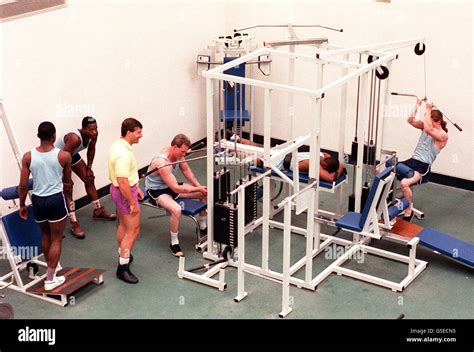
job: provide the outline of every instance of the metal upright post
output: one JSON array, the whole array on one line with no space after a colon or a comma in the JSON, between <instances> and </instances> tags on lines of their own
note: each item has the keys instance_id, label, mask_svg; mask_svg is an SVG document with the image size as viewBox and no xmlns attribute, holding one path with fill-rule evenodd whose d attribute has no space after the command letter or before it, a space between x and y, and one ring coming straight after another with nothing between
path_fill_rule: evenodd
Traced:
<instances>
[{"instance_id":1,"label":"metal upright post","mask_svg":"<svg viewBox=\"0 0 474 352\"><path fill-rule=\"evenodd\" d=\"M357 134L359 137L358 143L357 158L356 172L355 179L355 212L361 212L362 179L363 169L363 151L365 142L366 130L366 126L368 115L367 93L368 73L367 71L361 75L361 88L360 97L361 95L360 113L357 125Z\"/></svg>"},{"instance_id":2,"label":"metal upright post","mask_svg":"<svg viewBox=\"0 0 474 352\"><path fill-rule=\"evenodd\" d=\"M347 94L348 88L346 83L341 89L341 109L340 113L339 136L339 140L338 151L339 155L338 159L340 163L344 163L345 136L345 130L347 110ZM342 198L343 194L342 191L342 187L338 187L335 193L336 197L336 216L339 217L342 215ZM348 67L343 65L342 72L342 78L348 74ZM344 61L349 61L349 54L344 54Z\"/></svg>"},{"instance_id":3,"label":"metal upright post","mask_svg":"<svg viewBox=\"0 0 474 352\"><path fill-rule=\"evenodd\" d=\"M282 281L282 310L279 315L280 317L284 317L291 312L292 309L289 305L289 296L290 286L289 282L290 274L291 243L291 203L288 199L284 205L284 220L283 243L283 268L282 272L283 276Z\"/></svg>"},{"instance_id":4,"label":"metal upright post","mask_svg":"<svg viewBox=\"0 0 474 352\"><path fill-rule=\"evenodd\" d=\"M262 224L262 268L264 271L268 271L269 267L268 263L269 259L269 228L270 208L271 204L270 197L270 177L263 177L263 206L262 215L263 219Z\"/></svg>"},{"instance_id":5,"label":"metal upright post","mask_svg":"<svg viewBox=\"0 0 474 352\"><path fill-rule=\"evenodd\" d=\"M213 187L214 183L213 173L214 167L214 128L214 124L213 111L214 113L213 80L210 78L206 78L206 98L207 120L207 183L208 187L207 202L208 223L207 246L207 252L211 255L213 255L213 237L214 195L214 191Z\"/></svg>"},{"instance_id":6,"label":"metal upright post","mask_svg":"<svg viewBox=\"0 0 474 352\"><path fill-rule=\"evenodd\" d=\"M245 292L245 273L244 269L245 265L245 187L241 187L238 192L238 227L237 225L238 233L238 248L237 271L237 295L234 299L237 303L247 296L247 292Z\"/></svg>"}]
</instances>

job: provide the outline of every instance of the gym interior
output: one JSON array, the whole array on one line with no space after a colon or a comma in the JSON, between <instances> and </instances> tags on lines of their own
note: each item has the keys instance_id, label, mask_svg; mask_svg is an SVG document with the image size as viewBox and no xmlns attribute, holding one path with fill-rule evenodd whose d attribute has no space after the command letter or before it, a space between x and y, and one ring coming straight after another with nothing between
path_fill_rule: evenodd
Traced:
<instances>
[{"instance_id":1,"label":"gym interior","mask_svg":"<svg viewBox=\"0 0 474 352\"><path fill-rule=\"evenodd\" d=\"M3 318L28 319L470 319L474 317L473 259L474 255L474 175L472 47L474 3L439 1L243 1L67 1L36 2L37 8L18 10L13 2L2 3L1 58L0 191L1 240L0 283ZM81 128L83 117L93 116L99 130L92 167L101 205L116 214L116 205L109 195L109 147L120 138L122 120L131 116L141 122L143 137L133 146L141 187L150 162L180 132L192 141L187 163L200 183L207 187L207 201L197 210L186 204L179 222L179 242L184 255L176 258L170 251L169 213L145 199L140 203L140 226L130 266L140 281L133 285L117 278L117 221L95 221L91 215L94 209L80 178L73 172L75 211L86 237L80 240L73 236L67 220L60 258L65 285L45 292L46 269L38 226L31 218L27 225L19 216L18 187L23 154L38 146L37 127L43 121L53 122L58 137ZM429 107L442 113L449 135L431 167L429 181L412 186L413 218L404 221L404 212L411 203L404 198L402 161L412 157L421 132L407 122L419 97L422 104L414 119L422 122ZM292 152L295 167L297 153L309 151L309 173L278 171L271 162ZM341 177L325 183L318 176L322 167L317 161L321 151L334 155L345 171ZM207 235L200 233L198 214L207 208ZM35 245L39 252L28 256L15 243L28 249ZM176 172L178 181L188 182L181 171ZM244 138L254 141L256 146L240 143ZM79 154L87 161L86 149ZM264 166L255 166L258 157Z\"/></svg>"}]
</instances>

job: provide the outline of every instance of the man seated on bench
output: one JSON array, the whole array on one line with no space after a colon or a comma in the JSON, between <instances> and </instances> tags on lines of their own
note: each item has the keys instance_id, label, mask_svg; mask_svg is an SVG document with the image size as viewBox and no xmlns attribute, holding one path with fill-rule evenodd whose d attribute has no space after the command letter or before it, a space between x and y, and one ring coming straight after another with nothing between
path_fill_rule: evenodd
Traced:
<instances>
[{"instance_id":1,"label":"man seated on bench","mask_svg":"<svg viewBox=\"0 0 474 352\"><path fill-rule=\"evenodd\" d=\"M336 157L324 152L320 152L320 180L328 182L333 182L346 172L343 166ZM298 152L298 170L303 173L308 173L309 171L310 152ZM292 157L292 153L290 153L275 162L275 166L282 171L293 171ZM236 138L238 143L257 146L256 143L247 139L233 135L231 131L227 129L226 134L227 139L232 140ZM263 163L261 159L257 159L256 163L258 167L263 167Z\"/></svg>"},{"instance_id":2,"label":"man seated on bench","mask_svg":"<svg viewBox=\"0 0 474 352\"><path fill-rule=\"evenodd\" d=\"M197 199L203 202L207 202L207 187L201 185L194 175L190 167L186 161L175 165L166 165L185 160L185 157L191 144L190 140L185 134L178 134L173 139L170 146L162 150L157 156L152 159L148 169L150 171L159 168L157 171L149 175L145 179L145 183L149 196L153 198L158 205L166 210L170 213L170 221L169 219L171 240L170 248L173 255L178 257L183 255L178 239L179 225L181 214L181 206L174 200L179 197ZM207 215L206 211L201 211L199 221L199 226L202 234L205 234L207 230ZM175 176L179 167L190 184L178 182Z\"/></svg>"}]
</instances>

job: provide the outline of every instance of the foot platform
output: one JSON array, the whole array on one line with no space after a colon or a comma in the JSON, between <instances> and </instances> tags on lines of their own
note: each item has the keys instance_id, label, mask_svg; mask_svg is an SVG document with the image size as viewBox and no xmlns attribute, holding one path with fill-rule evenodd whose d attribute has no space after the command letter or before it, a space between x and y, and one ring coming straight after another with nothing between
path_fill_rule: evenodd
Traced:
<instances>
[{"instance_id":1,"label":"foot platform","mask_svg":"<svg viewBox=\"0 0 474 352\"><path fill-rule=\"evenodd\" d=\"M66 306L68 303L67 297L89 283L92 282L96 284L103 284L103 273L106 271L102 269L86 268L65 267L56 274L59 276L63 275L66 279L64 283L50 291L45 291L44 284L45 279L41 280L31 287L27 289L27 293L35 295L40 295L56 299L58 305Z\"/></svg>"}]
</instances>

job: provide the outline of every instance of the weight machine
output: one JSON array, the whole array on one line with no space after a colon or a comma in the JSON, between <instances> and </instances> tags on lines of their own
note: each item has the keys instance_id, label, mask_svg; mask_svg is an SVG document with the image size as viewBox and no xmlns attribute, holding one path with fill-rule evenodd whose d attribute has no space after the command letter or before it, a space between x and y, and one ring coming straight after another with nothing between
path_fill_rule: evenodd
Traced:
<instances>
[{"instance_id":1,"label":"weight machine","mask_svg":"<svg viewBox=\"0 0 474 352\"><path fill-rule=\"evenodd\" d=\"M202 254L204 258L218 263L201 276L185 269L185 258L180 258L178 276L205 284L223 291L226 287L225 278L225 267L237 267L237 294L234 299L237 303L247 296L245 289L245 275L249 274L282 283L282 306L280 317L286 316L292 309L289 304L289 293L290 285L313 290L332 273L348 274L339 268L340 261L336 261L323 271L315 276L312 269L313 259L333 244L357 251L367 249L359 243L359 235L350 241L321 233L319 201L319 155L321 147L320 136L322 116L322 103L325 96L335 88L342 87L341 99L339 157L342 162L344 154L345 127L347 95L347 84L354 79L360 79L361 113L357 123L357 134L364 140L369 113L368 98L368 81L371 73L386 81L379 105L385 104L388 94L388 81L391 64L398 56L392 49L423 43L424 38L414 38L409 40L381 43L355 47L345 47L331 44L326 40L310 43L316 46L316 55L301 54L294 51L297 39L284 43L279 41L276 46L286 45L290 47L289 51L275 49L271 44L202 73L206 80L207 140L216 142L207 144L207 154L212 157L215 147L232 150L250 156L244 159L248 162L259 158L263 164L264 172L253 178L249 177L233 190L227 190L227 199L236 195L238 206L228 207L222 214L221 207L214 204L216 191L222 197L221 191L215 189L215 184L222 185L221 181L216 181L213 157L207 158L208 210L208 228L207 251ZM251 146L215 137L215 131L220 122L216 123L215 114L215 96L221 97L221 82L231 82L235 85L244 85L263 91L263 147ZM295 60L313 62L317 65L316 87L312 89L297 86L294 82L294 72L290 72L288 84L231 75L225 72L233 67L257 59L262 56L272 57L279 56L288 58L290 71L294 70ZM310 106L311 126L308 126L307 134L300 136L291 136L285 144L271 147L272 101L276 95L282 93L307 97ZM270 228L283 229L283 268L280 273L269 268L269 246ZM262 232L262 265L252 265L246 262L245 236L260 227ZM263 180L263 207L261 216L247 221L246 216L248 188ZM273 210L270 206L270 177L273 173L292 186L290 194ZM300 189L296 152L303 145L310 145L310 167L307 185ZM397 256L395 260L410 264L408 284L423 270L421 261L415 262L416 243L410 243L413 249L408 256ZM290 260L291 233L305 236L305 255L292 264ZM355 169L355 210L361 214L361 201L363 158L357 158ZM275 166L274 161L289 153L293 153L293 180ZM342 77L323 86L323 75L326 64L342 67ZM290 224L293 210L297 214L306 213L306 228L297 227ZM221 239L223 227L216 223L216 216L228 225L228 231L233 239L224 244ZM373 59L366 63L349 60L351 55L372 55ZM279 211L284 211L284 222L272 220L271 215ZM380 250L372 254L393 259L392 253ZM222 256L222 245L231 245L230 256ZM357 145L358 155L363 155L363 142ZM375 202L367 212L374 213L378 198L374 198ZM304 279L299 278L294 275L304 268ZM291 114L291 133L296 122L295 116ZM384 192L377 190L376 194L379 198ZM415 264L419 270L412 270ZM218 273L220 278L212 279ZM303 39L301 44L308 44Z\"/></svg>"}]
</instances>

